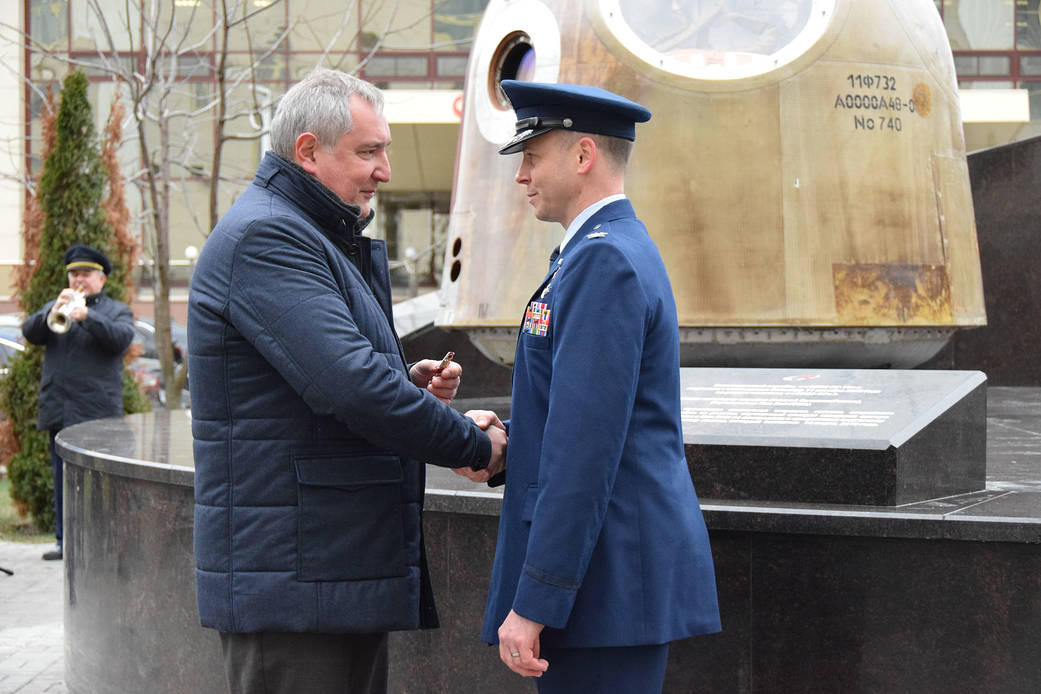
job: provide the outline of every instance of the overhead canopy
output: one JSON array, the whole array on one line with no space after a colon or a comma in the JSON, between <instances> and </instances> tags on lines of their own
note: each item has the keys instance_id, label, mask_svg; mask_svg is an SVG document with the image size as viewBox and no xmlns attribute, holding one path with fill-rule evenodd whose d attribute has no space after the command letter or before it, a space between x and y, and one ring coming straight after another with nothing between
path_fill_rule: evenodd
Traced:
<instances>
[{"instance_id":1,"label":"overhead canopy","mask_svg":"<svg viewBox=\"0 0 1041 694\"><path fill-rule=\"evenodd\" d=\"M967 150L971 151L1006 144L1016 140L1022 128L1030 122L1029 91L1024 89L959 89L961 108Z\"/></svg>"},{"instance_id":2,"label":"overhead canopy","mask_svg":"<svg viewBox=\"0 0 1041 694\"><path fill-rule=\"evenodd\" d=\"M381 191L399 192L404 191L451 191L457 140L462 109L462 92L458 90L416 90L394 89L385 91L385 113L391 128L392 142L390 157L392 168L392 180L380 186Z\"/></svg>"}]
</instances>

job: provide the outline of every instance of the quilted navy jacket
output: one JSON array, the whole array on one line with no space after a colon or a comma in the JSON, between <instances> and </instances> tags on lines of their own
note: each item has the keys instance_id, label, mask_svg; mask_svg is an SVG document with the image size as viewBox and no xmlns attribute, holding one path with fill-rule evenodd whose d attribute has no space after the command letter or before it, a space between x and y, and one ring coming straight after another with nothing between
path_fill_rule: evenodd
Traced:
<instances>
[{"instance_id":1,"label":"quilted navy jacket","mask_svg":"<svg viewBox=\"0 0 1041 694\"><path fill-rule=\"evenodd\" d=\"M268 152L252 184L217 225L203 248L192 280L188 320L195 467L195 549L197 599L202 624L222 631L375 632L438 626L424 555L421 519L425 461L450 468L488 462L491 449L488 437L467 419L411 383L392 322L387 262L384 243L359 235L367 220L297 167Z\"/></svg>"}]
</instances>

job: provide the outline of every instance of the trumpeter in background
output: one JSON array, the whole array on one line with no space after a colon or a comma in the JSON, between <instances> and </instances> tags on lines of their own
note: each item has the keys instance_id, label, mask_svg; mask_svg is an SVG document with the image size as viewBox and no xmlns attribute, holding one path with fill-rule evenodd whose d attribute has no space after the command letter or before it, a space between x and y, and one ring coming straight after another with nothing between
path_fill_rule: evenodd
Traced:
<instances>
[{"instance_id":1,"label":"trumpeter in background","mask_svg":"<svg viewBox=\"0 0 1041 694\"><path fill-rule=\"evenodd\" d=\"M65 252L64 259L69 285L57 298L23 321L22 332L28 342L45 347L38 405L38 428L49 432L55 503L56 546L42 555L45 560L63 559L63 485L62 460L55 450L54 438L61 429L84 421L123 415L123 356L133 340L134 333L132 312L127 305L106 295L103 290L112 266L107 257L98 249L83 245L74 245Z\"/></svg>"}]
</instances>

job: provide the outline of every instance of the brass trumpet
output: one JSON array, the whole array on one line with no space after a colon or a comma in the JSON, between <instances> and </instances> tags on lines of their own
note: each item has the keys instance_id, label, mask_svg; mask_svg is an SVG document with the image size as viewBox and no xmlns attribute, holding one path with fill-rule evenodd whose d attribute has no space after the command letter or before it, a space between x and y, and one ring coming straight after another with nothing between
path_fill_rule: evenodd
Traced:
<instances>
[{"instance_id":1,"label":"brass trumpet","mask_svg":"<svg viewBox=\"0 0 1041 694\"><path fill-rule=\"evenodd\" d=\"M71 313L77 308L82 307L86 305L86 297L81 291L75 290L70 300L62 306L57 308L52 308L47 317L46 323L50 330L58 334L62 334L68 331L72 323Z\"/></svg>"}]
</instances>

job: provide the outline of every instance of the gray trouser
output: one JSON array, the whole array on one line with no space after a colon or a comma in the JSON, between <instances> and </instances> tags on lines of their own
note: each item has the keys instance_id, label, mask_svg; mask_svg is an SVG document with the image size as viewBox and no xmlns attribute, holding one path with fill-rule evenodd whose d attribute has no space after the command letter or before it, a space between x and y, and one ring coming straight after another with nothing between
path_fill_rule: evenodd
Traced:
<instances>
[{"instance_id":1,"label":"gray trouser","mask_svg":"<svg viewBox=\"0 0 1041 694\"><path fill-rule=\"evenodd\" d=\"M387 634L332 634L263 632L242 634L220 633L229 694L387 694Z\"/></svg>"}]
</instances>

